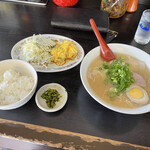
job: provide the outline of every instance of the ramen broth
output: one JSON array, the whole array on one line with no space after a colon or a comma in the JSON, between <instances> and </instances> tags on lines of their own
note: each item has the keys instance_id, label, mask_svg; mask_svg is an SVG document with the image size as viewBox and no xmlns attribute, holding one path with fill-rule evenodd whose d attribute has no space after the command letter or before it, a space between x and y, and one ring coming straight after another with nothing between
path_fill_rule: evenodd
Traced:
<instances>
[{"instance_id":1,"label":"ramen broth","mask_svg":"<svg viewBox=\"0 0 150 150\"><path fill-rule=\"evenodd\" d=\"M104 101L110 104L118 107L127 108L135 108L140 106L134 103L129 100L125 93L123 93L118 96L117 96L114 98L113 99L108 96L108 92L111 87L113 87L110 82L106 84L105 79L106 78L105 71L103 70L98 69L102 66L103 60L98 56L90 65L88 68L87 72L87 76L89 84L91 88L98 97ZM145 79L146 83L146 87L144 87L148 94L149 96L150 90L150 78L149 80L150 75L150 71L145 64L145 63L135 58L130 56L117 53L116 55L115 53L116 58L123 57L126 63L130 64L130 70L139 74Z\"/></svg>"}]
</instances>

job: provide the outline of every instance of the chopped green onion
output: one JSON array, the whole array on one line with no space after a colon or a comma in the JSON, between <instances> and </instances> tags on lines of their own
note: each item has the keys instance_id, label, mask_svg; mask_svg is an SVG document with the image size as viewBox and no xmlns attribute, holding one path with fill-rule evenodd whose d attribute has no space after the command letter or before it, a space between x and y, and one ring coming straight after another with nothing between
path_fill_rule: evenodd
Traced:
<instances>
[{"instance_id":1,"label":"chopped green onion","mask_svg":"<svg viewBox=\"0 0 150 150\"><path fill-rule=\"evenodd\" d=\"M119 95L123 92L125 92L128 87L133 83L134 83L134 79L131 70L130 72L129 64L125 63L124 59L122 58L118 58L120 59L117 59L109 63L108 62L104 62L102 67L106 70L106 80L108 80L114 87L110 89L109 94L110 97L114 97Z\"/></svg>"}]
</instances>

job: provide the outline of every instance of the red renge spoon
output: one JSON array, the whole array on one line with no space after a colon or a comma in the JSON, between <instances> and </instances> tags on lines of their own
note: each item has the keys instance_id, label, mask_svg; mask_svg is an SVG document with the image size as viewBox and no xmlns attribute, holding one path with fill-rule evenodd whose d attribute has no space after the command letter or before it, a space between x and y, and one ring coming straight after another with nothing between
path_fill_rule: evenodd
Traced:
<instances>
[{"instance_id":1,"label":"red renge spoon","mask_svg":"<svg viewBox=\"0 0 150 150\"><path fill-rule=\"evenodd\" d=\"M94 19L91 18L90 21L91 26L96 36L98 41L99 41L100 47L100 55L103 60L108 62L109 61L114 60L116 58L112 51L111 50L105 42L97 28L97 27L95 23Z\"/></svg>"}]
</instances>

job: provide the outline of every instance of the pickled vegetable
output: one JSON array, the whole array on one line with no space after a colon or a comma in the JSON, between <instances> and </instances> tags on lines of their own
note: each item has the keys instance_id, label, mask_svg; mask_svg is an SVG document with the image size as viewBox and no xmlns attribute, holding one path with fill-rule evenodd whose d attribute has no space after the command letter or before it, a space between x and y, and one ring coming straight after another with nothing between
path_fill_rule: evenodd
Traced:
<instances>
[{"instance_id":1,"label":"pickled vegetable","mask_svg":"<svg viewBox=\"0 0 150 150\"><path fill-rule=\"evenodd\" d=\"M53 108L56 104L56 102L58 102L61 96L57 90L55 89L50 89L50 88L44 92L41 96L42 98L46 100L46 103L49 108Z\"/></svg>"},{"instance_id":2,"label":"pickled vegetable","mask_svg":"<svg viewBox=\"0 0 150 150\"><path fill-rule=\"evenodd\" d=\"M112 18L118 18L124 15L126 11L128 5L128 1L130 0L102 0L101 3L101 10L107 11L109 13L109 17Z\"/></svg>"}]
</instances>

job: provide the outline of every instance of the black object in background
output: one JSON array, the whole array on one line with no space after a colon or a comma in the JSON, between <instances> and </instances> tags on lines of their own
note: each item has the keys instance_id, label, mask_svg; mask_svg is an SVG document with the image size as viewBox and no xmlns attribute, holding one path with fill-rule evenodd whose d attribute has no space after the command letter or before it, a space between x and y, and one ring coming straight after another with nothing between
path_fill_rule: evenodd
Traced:
<instances>
[{"instance_id":1,"label":"black object in background","mask_svg":"<svg viewBox=\"0 0 150 150\"><path fill-rule=\"evenodd\" d=\"M51 25L54 27L64 28L74 30L91 31L93 31L92 30L91 26L89 22L90 18L93 18L95 21L99 31L102 32L107 32L109 27L109 20L108 13L103 11L92 9L74 8L69 8L57 7L53 13L51 21Z\"/></svg>"},{"instance_id":2,"label":"black object in background","mask_svg":"<svg viewBox=\"0 0 150 150\"><path fill-rule=\"evenodd\" d=\"M45 6L47 4L48 0L2 0L4 1L11 2L20 3L34 5Z\"/></svg>"}]
</instances>

